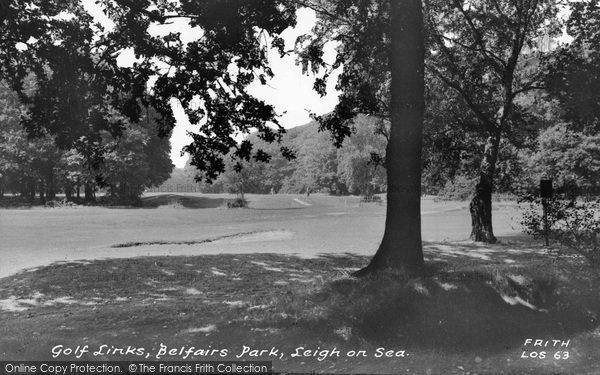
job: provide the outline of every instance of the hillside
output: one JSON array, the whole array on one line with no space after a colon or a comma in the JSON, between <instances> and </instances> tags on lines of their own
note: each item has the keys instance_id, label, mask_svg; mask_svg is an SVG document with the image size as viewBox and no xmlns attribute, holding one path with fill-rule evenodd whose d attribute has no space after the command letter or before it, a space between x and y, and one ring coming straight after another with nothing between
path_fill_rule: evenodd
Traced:
<instances>
[{"instance_id":1,"label":"hillside","mask_svg":"<svg viewBox=\"0 0 600 375\"><path fill-rule=\"evenodd\" d=\"M370 194L384 191L385 173L381 166L376 168L370 161L372 153L381 153L385 146L385 139L380 135L375 134L375 119L362 116L355 121L355 134L344 142L342 148L338 149L334 146L329 132L318 132L319 126L316 121L288 129L284 135L281 144L275 143L269 144L259 139L256 133L251 134L246 138L251 141L255 150L261 149L273 157L269 163L252 162L244 163L244 171L239 174L233 171L233 163L226 157L227 171L212 184L196 183L193 178L197 173L195 167L188 165L184 168L175 169L170 179L153 191L169 191L174 192L195 191L220 193L221 192L267 193L271 192L294 193L319 192L333 194ZM294 160L288 161L282 156L280 149L283 145L288 148L297 156Z\"/></svg>"}]
</instances>

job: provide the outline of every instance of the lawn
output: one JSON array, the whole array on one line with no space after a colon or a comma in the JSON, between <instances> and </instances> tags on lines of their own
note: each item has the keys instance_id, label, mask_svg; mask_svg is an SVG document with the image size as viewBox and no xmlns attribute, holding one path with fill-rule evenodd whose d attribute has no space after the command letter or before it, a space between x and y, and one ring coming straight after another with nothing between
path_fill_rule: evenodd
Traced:
<instances>
[{"instance_id":1,"label":"lawn","mask_svg":"<svg viewBox=\"0 0 600 375\"><path fill-rule=\"evenodd\" d=\"M498 233L504 233L502 244L487 246L465 241L468 216L464 204L423 201L423 224L428 271L425 276L408 280L392 273L356 281L348 273L366 264L382 232L384 207L360 204L354 199L315 196L251 197L251 209L225 210L191 197L148 197L155 209L95 208L3 210L1 226L9 241L2 244L3 254L11 255L6 243L36 256L21 257L21 266L33 257L35 269L14 273L15 266L5 267L6 277L0 279L0 360L52 359L59 349L88 345L91 350L82 357L96 360L183 359L251 359L273 360L275 371L345 373L415 373L422 374L511 373L556 373L591 374L600 372L600 344L598 283L599 273L574 254L562 254L520 237L509 220L497 224ZM18 232L21 226L48 232L45 242ZM510 203L495 211L497 220L508 219L516 213ZM245 349L267 349L261 357L241 356ZM185 347L175 355L164 355L164 349ZM137 354L120 355L120 348L135 348ZM184 357L189 348L200 349L196 356ZM547 346L534 346L535 340L542 340ZM562 347L549 340L568 343ZM223 199L227 197L200 197L204 199ZM62 354L56 359L74 359Z\"/></svg>"}]
</instances>

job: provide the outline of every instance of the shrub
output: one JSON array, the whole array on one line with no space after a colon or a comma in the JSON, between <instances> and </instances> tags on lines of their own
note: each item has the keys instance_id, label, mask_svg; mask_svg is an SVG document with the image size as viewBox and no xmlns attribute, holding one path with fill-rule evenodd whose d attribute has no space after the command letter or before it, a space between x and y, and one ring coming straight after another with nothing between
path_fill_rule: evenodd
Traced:
<instances>
[{"instance_id":1,"label":"shrub","mask_svg":"<svg viewBox=\"0 0 600 375\"><path fill-rule=\"evenodd\" d=\"M582 255L595 265L600 265L600 248L598 243L597 236L600 231L600 201L590 202L578 202L576 198L563 195L559 195L547 200L547 216L549 237L560 244L577 252ZM521 224L525 232L536 237L544 237L544 229L542 199L536 196L526 196L518 202L526 206L522 210L522 217Z\"/></svg>"},{"instance_id":2,"label":"shrub","mask_svg":"<svg viewBox=\"0 0 600 375\"><path fill-rule=\"evenodd\" d=\"M248 206L248 202L246 199L242 198L237 198L233 199L229 199L226 201L227 207L228 208L245 208Z\"/></svg>"},{"instance_id":3,"label":"shrub","mask_svg":"<svg viewBox=\"0 0 600 375\"><path fill-rule=\"evenodd\" d=\"M121 197L113 195L108 195L97 198L97 205L108 206L129 206L140 207L143 205L142 201L140 197L128 196Z\"/></svg>"},{"instance_id":4,"label":"shrub","mask_svg":"<svg viewBox=\"0 0 600 375\"><path fill-rule=\"evenodd\" d=\"M459 175L452 180L446 182L445 186L441 189L439 193L438 198L442 200L452 200L465 201L470 199L475 191L475 187L477 180L476 178L469 178L465 176Z\"/></svg>"},{"instance_id":5,"label":"shrub","mask_svg":"<svg viewBox=\"0 0 600 375\"><path fill-rule=\"evenodd\" d=\"M59 208L60 207L73 207L78 205L75 202L69 201L66 199L60 200L56 199L54 200L50 200L45 202L45 207Z\"/></svg>"}]
</instances>

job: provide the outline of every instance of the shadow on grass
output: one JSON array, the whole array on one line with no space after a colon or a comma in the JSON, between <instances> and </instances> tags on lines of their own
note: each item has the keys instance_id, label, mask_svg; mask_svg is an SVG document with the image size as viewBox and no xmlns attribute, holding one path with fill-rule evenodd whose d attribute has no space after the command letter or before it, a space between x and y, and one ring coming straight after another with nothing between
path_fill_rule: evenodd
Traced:
<instances>
[{"instance_id":1,"label":"shadow on grass","mask_svg":"<svg viewBox=\"0 0 600 375\"><path fill-rule=\"evenodd\" d=\"M426 259L434 263L441 262L449 262L452 264L460 260L459 264L485 265L496 264L522 264L523 262L536 261L542 259L546 259L556 252L555 250L546 248L542 244L527 237L521 236L504 237L501 242L493 245L469 241L453 242L434 241L428 242L424 242L423 246Z\"/></svg>"},{"instance_id":2,"label":"shadow on grass","mask_svg":"<svg viewBox=\"0 0 600 375\"><path fill-rule=\"evenodd\" d=\"M31 352L12 353L41 329L48 334L38 344L47 346L63 335L67 344L77 344L83 336L99 341L108 336L114 342L129 345L155 341L158 329L163 341L173 336L174 344L181 344L182 337L192 340L206 340L225 347L248 343L266 346L278 341L290 349L311 343L333 347L377 347L382 345L448 353L478 352L491 354L520 347L527 338L565 339L594 328L597 324L594 318L600 311L598 272L572 259L533 258L521 264L492 263L485 266L470 262L468 256L454 254L433 264L428 276L408 280L397 274L386 273L373 278L355 279L348 276L351 271L365 265L370 258L351 254L329 254L309 259L279 254L250 254L131 258L60 263L0 280L0 327L5 333L0 352L37 359L35 346L29 346Z\"/></svg>"},{"instance_id":3,"label":"shadow on grass","mask_svg":"<svg viewBox=\"0 0 600 375\"><path fill-rule=\"evenodd\" d=\"M549 259L539 257L536 262L530 257L514 264L503 264L502 259L483 267L472 263L461 264L461 257L455 254L448 259L430 266L429 275L416 279L407 280L396 274L384 274L377 277L357 280L346 276L330 280L317 290L311 290L304 296L284 303L295 318L295 325L303 327L303 331L327 332L331 335L342 328L347 332L354 332L350 341L367 342L461 353L472 352L496 352L521 347L526 338L567 338L595 328L598 324L596 317L600 312L600 289L597 285L598 272L577 261ZM343 258L345 262L360 266L366 264L364 257L350 255ZM335 262L343 257L327 256L320 259Z\"/></svg>"}]
</instances>

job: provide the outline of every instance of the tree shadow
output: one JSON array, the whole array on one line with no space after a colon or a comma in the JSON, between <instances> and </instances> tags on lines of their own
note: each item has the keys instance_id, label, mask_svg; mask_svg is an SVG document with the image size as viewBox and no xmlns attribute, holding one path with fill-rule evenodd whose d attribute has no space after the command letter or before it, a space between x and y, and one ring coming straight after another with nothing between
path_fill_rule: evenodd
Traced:
<instances>
[{"instance_id":1,"label":"tree shadow","mask_svg":"<svg viewBox=\"0 0 600 375\"><path fill-rule=\"evenodd\" d=\"M488 244L469 241L458 241L454 242L436 241L424 242L423 247L426 260L435 263L460 260L464 264L482 265L499 264L518 264L538 259L548 258L555 251L544 246L542 243L534 241L530 238L521 236L516 236L512 237L503 237L501 241L495 244Z\"/></svg>"},{"instance_id":2,"label":"tree shadow","mask_svg":"<svg viewBox=\"0 0 600 375\"><path fill-rule=\"evenodd\" d=\"M290 316L295 316L293 324L305 332L312 331L323 340L340 341L334 332L343 328L352 334L356 343L369 342L375 345L384 345L459 353L472 352L487 354L520 349L527 338L543 338L566 340L597 327L595 316L600 313L600 288L590 283L599 277L597 271L591 268L581 272L581 265L550 265L542 261L522 265L503 262L508 258L518 263L522 254L511 252L507 243L487 253L491 257L499 257L495 264L477 257L469 266L457 266L465 256L461 253L480 251L481 244L464 244L451 253L445 261L430 264L427 275L419 278L407 279L395 274L384 274L369 278L358 279L338 274L318 288L309 289L303 297L300 289L296 298L298 306L289 303ZM317 263L327 265L335 270L357 267L369 258L352 254L323 254L311 261L311 269ZM428 243L429 248L440 245Z\"/></svg>"}]
</instances>

